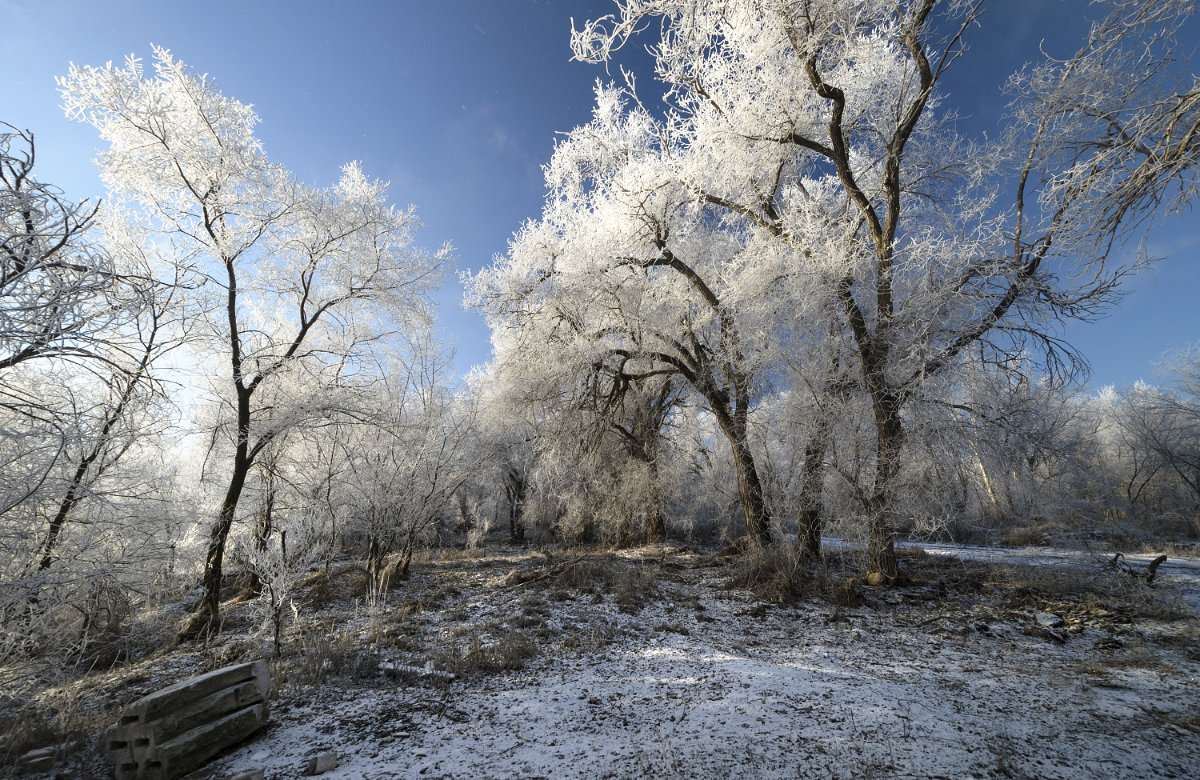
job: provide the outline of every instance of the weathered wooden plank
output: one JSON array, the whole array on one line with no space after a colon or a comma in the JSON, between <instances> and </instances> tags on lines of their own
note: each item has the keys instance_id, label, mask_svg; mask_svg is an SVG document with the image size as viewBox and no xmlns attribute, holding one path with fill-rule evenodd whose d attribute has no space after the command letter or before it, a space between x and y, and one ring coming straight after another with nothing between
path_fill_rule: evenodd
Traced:
<instances>
[{"instance_id":1,"label":"weathered wooden plank","mask_svg":"<svg viewBox=\"0 0 1200 780\"><path fill-rule=\"evenodd\" d=\"M264 725L269 714L267 702L260 702L222 717L184 733L169 741L157 746L154 757L146 762L144 769L146 779L156 773L165 778L176 778L199 767L223 750L246 739Z\"/></svg>"},{"instance_id":2,"label":"weathered wooden plank","mask_svg":"<svg viewBox=\"0 0 1200 780\"><path fill-rule=\"evenodd\" d=\"M265 659L223 668L181 682L136 700L125 709L118 726L123 726L151 721L161 716L165 712L173 710L227 688L249 680L257 680L264 693L270 677Z\"/></svg>"},{"instance_id":3,"label":"weathered wooden plank","mask_svg":"<svg viewBox=\"0 0 1200 780\"><path fill-rule=\"evenodd\" d=\"M120 760L142 763L158 746L185 732L213 721L224 715L265 700L265 688L256 680L249 680L233 687L220 691L153 720L112 727L108 733L108 748L114 763Z\"/></svg>"},{"instance_id":4,"label":"weathered wooden plank","mask_svg":"<svg viewBox=\"0 0 1200 780\"><path fill-rule=\"evenodd\" d=\"M137 700L126 709L120 720L107 734L108 751L118 780L172 780L197 768L222 750L245 739L265 723L269 710L265 699L269 684L269 671L265 660L220 669L182 682Z\"/></svg>"}]
</instances>

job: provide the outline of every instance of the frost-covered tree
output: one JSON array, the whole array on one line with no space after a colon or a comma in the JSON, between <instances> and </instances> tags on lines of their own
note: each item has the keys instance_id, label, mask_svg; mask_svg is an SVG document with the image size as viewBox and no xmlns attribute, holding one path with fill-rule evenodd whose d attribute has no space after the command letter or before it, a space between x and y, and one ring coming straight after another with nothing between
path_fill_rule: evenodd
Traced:
<instances>
[{"instance_id":1,"label":"frost-covered tree","mask_svg":"<svg viewBox=\"0 0 1200 780\"><path fill-rule=\"evenodd\" d=\"M592 122L571 132L557 146L545 175L550 192L541 220L528 223L512 241L508 255L472 279L472 297L491 322L497 362L524 376L567 376L581 383L600 376L617 391L660 378L672 377L711 412L733 453L746 531L758 544L771 540L770 518L750 437L750 415L759 371L774 364L785 300L778 288L786 278L793 250L770 243L754 232L727 228L716 206L698 198L677 171L684 164L697 164L670 124L659 123L647 110L612 87L597 86L597 104Z\"/></svg>"},{"instance_id":2,"label":"frost-covered tree","mask_svg":"<svg viewBox=\"0 0 1200 780\"><path fill-rule=\"evenodd\" d=\"M903 468L907 474L902 497L907 512L906 524L919 534L972 538L984 533L1046 542L1049 534L1088 533L1103 510L1099 503L1108 497L1093 457L1098 435L1095 419L1076 386L1060 386L1044 377L1028 376L1015 366L1003 370L978 364L963 364L956 372L940 374L939 383L929 383L907 411L908 440Z\"/></svg>"},{"instance_id":3,"label":"frost-covered tree","mask_svg":"<svg viewBox=\"0 0 1200 780\"><path fill-rule=\"evenodd\" d=\"M121 67L74 67L58 82L68 117L94 125L108 145L98 161L106 184L136 222L155 240L174 248L177 262L203 279L199 316L209 349L224 361L221 394L228 406L233 450L228 485L209 538L200 609L184 634L192 636L216 626L224 549L243 489L256 458L281 431L323 411L322 393L310 386L299 403L280 390L291 380L296 388L315 380L328 384L352 372L364 346L424 316L423 296L446 258L446 250L430 255L411 246L415 217L386 203L386 185L365 177L357 164L346 165L338 183L322 190L300 184L286 169L269 161L253 131L258 118L249 106L222 95L207 77L196 75L162 48L155 48L152 74L133 56Z\"/></svg>"},{"instance_id":4,"label":"frost-covered tree","mask_svg":"<svg viewBox=\"0 0 1200 780\"><path fill-rule=\"evenodd\" d=\"M1150 480L1169 475L1178 483L1185 498L1178 510L1181 514L1196 517L1200 509L1200 349L1194 347L1172 355L1168 363L1166 375L1168 383L1164 389L1138 385L1126 394L1119 424L1135 450L1133 465L1141 467L1130 479L1130 486L1140 485L1143 489ZM1200 532L1200 524L1193 520L1196 532Z\"/></svg>"},{"instance_id":5,"label":"frost-covered tree","mask_svg":"<svg viewBox=\"0 0 1200 780\"><path fill-rule=\"evenodd\" d=\"M36 178L34 134L14 129L0 134L0 456L5 464L0 482L0 572L35 593L50 581L87 580L88 564L104 558L101 540L111 541L128 516L128 503L135 497L150 499L152 492L134 464L154 444L150 441L162 428L163 387L153 378L154 363L178 344L173 307L177 279L160 280L154 259L115 239L97 205L70 202L62 192ZM71 526L87 526L64 548L65 530ZM141 565L142 555L126 559ZM57 562L59 571L47 572Z\"/></svg>"},{"instance_id":6,"label":"frost-covered tree","mask_svg":"<svg viewBox=\"0 0 1200 780\"><path fill-rule=\"evenodd\" d=\"M101 359L115 329L138 303L109 254L98 242L94 228L99 204L69 201L59 189L38 180L35 173L36 151L33 133L0 122L0 352L0 372L27 361L53 356L80 360Z\"/></svg>"},{"instance_id":7,"label":"frost-covered tree","mask_svg":"<svg viewBox=\"0 0 1200 780\"><path fill-rule=\"evenodd\" d=\"M115 325L128 317L129 298L122 300L123 289L111 256L98 245L94 228L97 205L70 202L60 190L38 180L35 172L36 150L33 133L2 124L0 135L0 416L0 450L6 478L0 481L0 517L30 499L43 487L65 454L63 448L72 426L70 410L55 409L51 366L65 370L67 364L108 374L106 339Z\"/></svg>"},{"instance_id":8,"label":"frost-covered tree","mask_svg":"<svg viewBox=\"0 0 1200 780\"><path fill-rule=\"evenodd\" d=\"M490 450L494 483L502 486L507 504L498 514L508 523L511 541L523 540L526 528L541 523L561 537L575 540L601 538L623 545L638 540L662 541L666 533L666 516L659 475L660 452L668 419L679 400L679 385L669 376L638 377L612 372L601 361L583 369L568 362L517 359L513 354L472 376L471 393L479 398L481 409L481 448Z\"/></svg>"},{"instance_id":9,"label":"frost-covered tree","mask_svg":"<svg viewBox=\"0 0 1200 780\"><path fill-rule=\"evenodd\" d=\"M670 376L639 380L601 375L586 376L555 397L556 404L547 406L531 448L533 457L532 486L543 500L553 500L553 528L561 537L570 540L600 539L622 547L636 542L660 542L665 539L667 518L660 465L668 421L679 401L679 389Z\"/></svg>"},{"instance_id":10,"label":"frost-covered tree","mask_svg":"<svg viewBox=\"0 0 1200 780\"><path fill-rule=\"evenodd\" d=\"M660 457L668 423L682 395L678 381L671 376L638 379L619 373L611 376L598 374L586 389L582 411L590 420L593 436L586 438L598 451L607 441L614 454L616 477L611 494L627 494L624 511L606 510L623 521L613 536L619 544L634 538L661 543L666 538L666 521L660 469ZM630 528L624 521L632 515L641 517L640 528Z\"/></svg>"},{"instance_id":11,"label":"frost-covered tree","mask_svg":"<svg viewBox=\"0 0 1200 780\"><path fill-rule=\"evenodd\" d=\"M377 587L386 588L392 578L407 578L414 551L437 542L443 521L451 515L456 494L472 476L484 459L474 440L476 408L472 397L456 397L446 379L447 360L431 342L420 343L403 364L389 371L384 390L377 395L375 410L354 428L347 454L348 471L339 488L340 501L349 525L345 533L362 540L368 571ZM395 566L385 570L385 559L395 553Z\"/></svg>"},{"instance_id":12,"label":"frost-covered tree","mask_svg":"<svg viewBox=\"0 0 1200 780\"><path fill-rule=\"evenodd\" d=\"M165 282L155 280L151 269L145 265L141 275L143 305L135 321L124 326L129 335L120 352L109 356L110 373L101 380L85 414L74 414L77 437L69 449L69 475L59 480L59 496L38 551L38 569L45 570L51 566L59 538L76 508L90 497L103 495L102 482L128 452L161 435L168 422L166 390L155 372L157 364L184 342L178 327L176 298L184 293L177 277Z\"/></svg>"},{"instance_id":13,"label":"frost-covered tree","mask_svg":"<svg viewBox=\"0 0 1200 780\"><path fill-rule=\"evenodd\" d=\"M619 188L636 204L678 203L668 238L720 231L755 249L741 263L727 262L725 278L754 279L759 290L779 273L778 257L788 257L784 272L822 280L813 293L831 296L857 354L856 379L869 404L875 432L872 477L866 489L871 579L886 580L897 574L894 540L907 407L931 379L969 357L1003 367L1014 357L1040 355L1053 372L1071 361L1047 324L1059 317L1090 317L1109 303L1123 269L1117 249L1157 208L1185 204L1195 188L1200 94L1192 77L1176 64L1171 33L1191 9L1185 0L1115 0L1075 55L1028 68L1012 79L1013 116L1004 138L974 141L957 134L938 89L980 19L983 3L958 0L624 0L615 15L589 22L572 37L577 58L599 63L654 22L662 38L651 50L668 99L665 117L640 137L666 139L655 185ZM636 128L646 124L642 107L611 110L608 128ZM628 167L643 154L646 142L598 158L610 167ZM601 126L570 141L597 150L613 147ZM562 197L551 197L547 213L559 219ZM647 229L642 240L663 236Z\"/></svg>"}]
</instances>

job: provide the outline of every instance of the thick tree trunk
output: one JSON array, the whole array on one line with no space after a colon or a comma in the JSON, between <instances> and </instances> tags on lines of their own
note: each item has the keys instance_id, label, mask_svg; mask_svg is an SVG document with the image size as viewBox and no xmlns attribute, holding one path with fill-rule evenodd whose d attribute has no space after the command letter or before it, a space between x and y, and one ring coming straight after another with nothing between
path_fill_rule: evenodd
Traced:
<instances>
[{"instance_id":1,"label":"thick tree trunk","mask_svg":"<svg viewBox=\"0 0 1200 780\"><path fill-rule=\"evenodd\" d=\"M652 494L651 499L651 506L647 507L647 512L644 531L646 543L661 543L666 539L665 518L660 480L655 449L644 445L633 452L634 457L644 463L648 469Z\"/></svg>"},{"instance_id":2,"label":"thick tree trunk","mask_svg":"<svg viewBox=\"0 0 1200 780\"><path fill-rule=\"evenodd\" d=\"M798 543L800 551L811 558L819 558L822 554L823 518L823 511L818 507L802 507L798 510Z\"/></svg>"},{"instance_id":3,"label":"thick tree trunk","mask_svg":"<svg viewBox=\"0 0 1200 780\"><path fill-rule=\"evenodd\" d=\"M874 493L868 503L869 524L868 531L868 579L891 582L900 575L895 550L895 501L904 435L899 403L895 394L884 394L874 405L878 441Z\"/></svg>"},{"instance_id":4,"label":"thick tree trunk","mask_svg":"<svg viewBox=\"0 0 1200 780\"><path fill-rule=\"evenodd\" d=\"M724 430L730 444L736 465L739 493L746 532L752 543L761 546L769 545L772 541L770 526L763 490L754 459L744 430Z\"/></svg>"},{"instance_id":5,"label":"thick tree trunk","mask_svg":"<svg viewBox=\"0 0 1200 780\"><path fill-rule=\"evenodd\" d=\"M646 539L648 543L655 544L661 543L666 540L665 520L664 513L658 508L654 508L650 513L647 519L646 530Z\"/></svg>"},{"instance_id":6,"label":"thick tree trunk","mask_svg":"<svg viewBox=\"0 0 1200 780\"><path fill-rule=\"evenodd\" d=\"M211 531L206 557L202 586L203 592L195 613L177 637L181 641L186 641L216 632L219 625L219 606L225 548L240 498L261 443L252 450L249 443L250 425L250 392L239 385L237 393L237 445L235 451L231 478L216 521Z\"/></svg>"},{"instance_id":7,"label":"thick tree trunk","mask_svg":"<svg viewBox=\"0 0 1200 780\"><path fill-rule=\"evenodd\" d=\"M204 589L193 625L188 626L191 635L182 638L194 638L215 630L221 615L221 579L223 574L224 550L238 505L242 490L246 485L246 477L250 472L251 460L242 453L239 445L239 457L235 457L233 471L219 514L209 536L209 547L204 558L204 578L200 583Z\"/></svg>"},{"instance_id":8,"label":"thick tree trunk","mask_svg":"<svg viewBox=\"0 0 1200 780\"><path fill-rule=\"evenodd\" d=\"M203 592L195 614L178 636L181 641L191 640L214 632L219 624L219 606L223 567L223 558L226 544L236 512L237 505L244 487L252 462L243 443L239 445L230 482L216 522L212 528L206 556L202 586Z\"/></svg>"}]
</instances>

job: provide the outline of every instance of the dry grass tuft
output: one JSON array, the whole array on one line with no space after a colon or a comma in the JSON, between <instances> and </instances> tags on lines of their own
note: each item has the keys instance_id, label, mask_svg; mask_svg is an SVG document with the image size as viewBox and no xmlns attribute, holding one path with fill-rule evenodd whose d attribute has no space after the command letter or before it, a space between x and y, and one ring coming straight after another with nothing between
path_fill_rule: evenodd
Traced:
<instances>
[{"instance_id":1,"label":"dry grass tuft","mask_svg":"<svg viewBox=\"0 0 1200 780\"><path fill-rule=\"evenodd\" d=\"M354 678L375 677L378 671L380 660L377 652L362 647L361 640L347 633L332 635L305 632L300 635L298 651L280 670L289 682L316 685L321 685L331 678L344 676Z\"/></svg>"},{"instance_id":2,"label":"dry grass tuft","mask_svg":"<svg viewBox=\"0 0 1200 780\"><path fill-rule=\"evenodd\" d=\"M739 588L748 590L762 601L775 604L790 604L815 595L819 590L813 562L792 545L782 544L751 549L734 561L727 587L731 589Z\"/></svg>"},{"instance_id":3,"label":"dry grass tuft","mask_svg":"<svg viewBox=\"0 0 1200 780\"><path fill-rule=\"evenodd\" d=\"M64 736L54 723L52 714L42 707L27 705L8 714L7 723L0 731L0 766L15 767L20 756L29 751L60 744L64 741Z\"/></svg>"},{"instance_id":4,"label":"dry grass tuft","mask_svg":"<svg viewBox=\"0 0 1200 780\"><path fill-rule=\"evenodd\" d=\"M549 560L545 566L531 569L513 569L502 582L505 587L519 587L536 583L547 589L547 597L553 601L566 601L580 595L591 594L597 601L605 594L611 595L621 611L632 614L638 612L658 595L657 579L641 562L604 554L584 554L561 561Z\"/></svg>"},{"instance_id":5,"label":"dry grass tuft","mask_svg":"<svg viewBox=\"0 0 1200 780\"><path fill-rule=\"evenodd\" d=\"M574 590L578 592L599 592L612 590L613 584L620 579L622 566L612 558L600 555L593 555L581 557L567 563L553 579L554 583L560 587Z\"/></svg>"},{"instance_id":6,"label":"dry grass tuft","mask_svg":"<svg viewBox=\"0 0 1200 780\"><path fill-rule=\"evenodd\" d=\"M367 593L370 579L367 571L357 564L346 564L327 569L323 568L309 573L298 580L295 586L296 600L309 609L319 609L339 601L349 601L361 598Z\"/></svg>"},{"instance_id":7,"label":"dry grass tuft","mask_svg":"<svg viewBox=\"0 0 1200 780\"><path fill-rule=\"evenodd\" d=\"M432 658L435 668L461 675L476 673L492 673L523 669L525 661L538 655L538 649L534 642L519 631L509 630L500 634L494 641L486 642L476 632L464 645L453 642L433 654Z\"/></svg>"}]
</instances>

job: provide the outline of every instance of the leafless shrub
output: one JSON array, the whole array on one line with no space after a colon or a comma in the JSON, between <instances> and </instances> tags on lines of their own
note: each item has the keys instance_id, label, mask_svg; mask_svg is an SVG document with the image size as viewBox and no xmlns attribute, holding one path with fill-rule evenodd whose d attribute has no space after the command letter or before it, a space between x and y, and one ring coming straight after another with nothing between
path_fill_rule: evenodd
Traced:
<instances>
[{"instance_id":1,"label":"leafless shrub","mask_svg":"<svg viewBox=\"0 0 1200 780\"><path fill-rule=\"evenodd\" d=\"M129 660L131 647L127 635L130 621L145 603L142 596L118 578L95 572L91 577L70 578L57 582L42 581L14 583L0 595L0 661L32 659L54 671L70 669L82 672L108 668Z\"/></svg>"},{"instance_id":2,"label":"leafless shrub","mask_svg":"<svg viewBox=\"0 0 1200 780\"><path fill-rule=\"evenodd\" d=\"M0 777L8 777L4 770L17 767L19 757L32 750L55 747L56 768L61 769L65 760L70 759L78 766L77 760L81 754L91 751L98 735L102 734L116 715L107 708L94 706L85 702L86 697L81 686L72 683L69 677L63 676L57 685L43 689L37 696L19 702L6 696L0 702ZM100 767L85 767L82 774L86 776L99 776L94 770Z\"/></svg>"},{"instance_id":3,"label":"leafless shrub","mask_svg":"<svg viewBox=\"0 0 1200 780\"><path fill-rule=\"evenodd\" d=\"M573 589L579 591L610 591L620 578L619 566L613 559L602 556L584 556L569 562L553 579L554 583L560 587Z\"/></svg>"},{"instance_id":4,"label":"leafless shrub","mask_svg":"<svg viewBox=\"0 0 1200 780\"><path fill-rule=\"evenodd\" d=\"M1061 601L1069 605L1080 605L1093 611L1099 610L1124 619L1178 620L1194 616L1177 590L1159 583L1151 586L1144 581L1101 564L1089 569L1071 566L1016 564L1000 564L991 566L987 579L989 584L1007 590L1010 601L1034 605Z\"/></svg>"}]
</instances>

